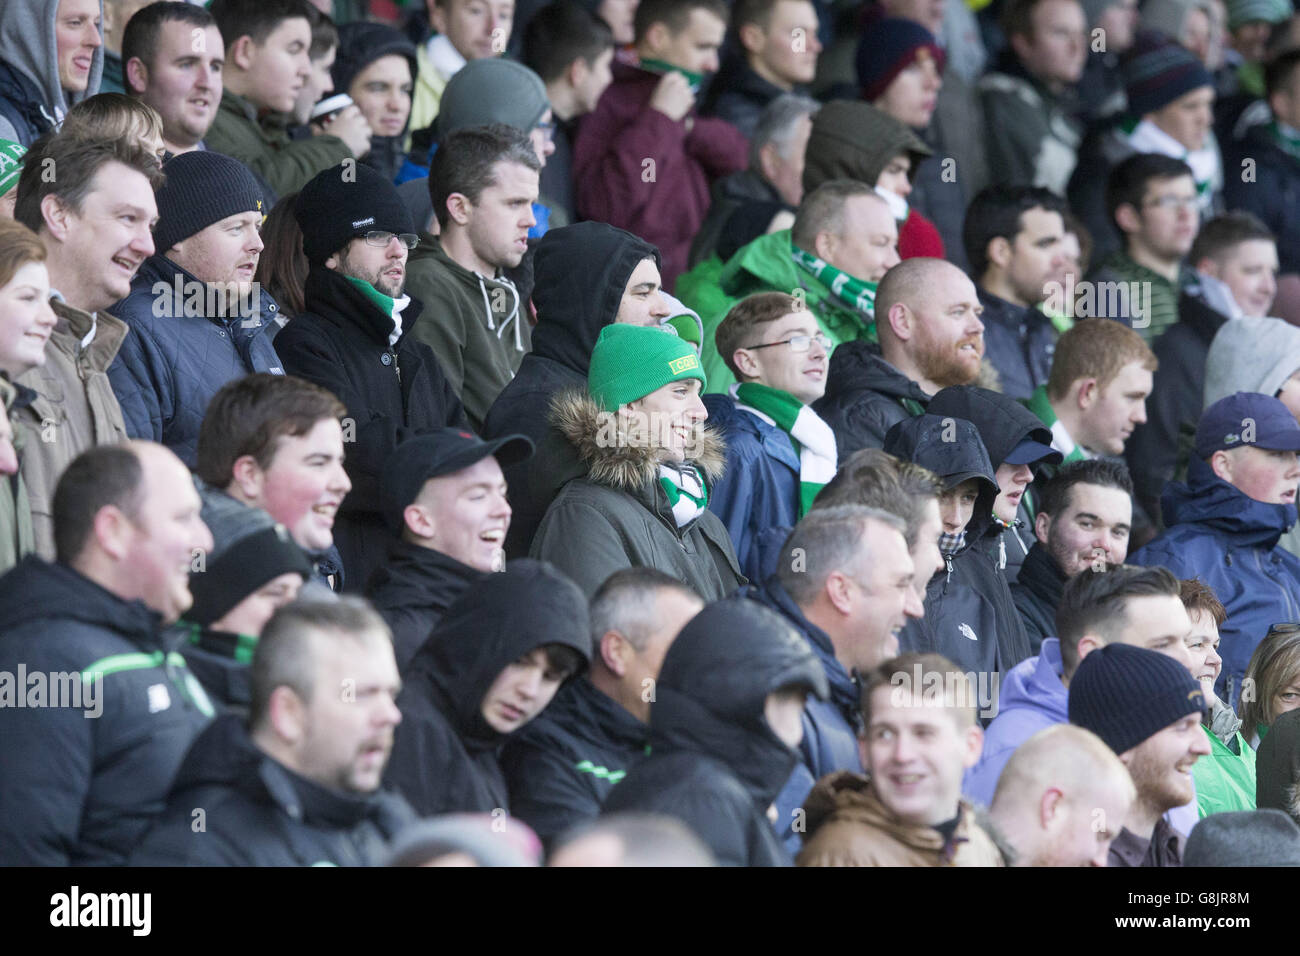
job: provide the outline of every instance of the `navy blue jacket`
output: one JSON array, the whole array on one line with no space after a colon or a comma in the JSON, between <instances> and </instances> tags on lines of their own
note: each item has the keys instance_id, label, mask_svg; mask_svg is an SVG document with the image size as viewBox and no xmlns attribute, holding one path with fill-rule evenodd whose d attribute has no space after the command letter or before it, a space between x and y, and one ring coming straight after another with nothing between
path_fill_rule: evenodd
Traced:
<instances>
[{"instance_id":1,"label":"navy blue jacket","mask_svg":"<svg viewBox=\"0 0 1300 956\"><path fill-rule=\"evenodd\" d=\"M1220 628L1223 668L1215 692L1235 706L1250 657L1272 624L1300 621L1300 559L1277 546L1280 536L1298 520L1294 504L1271 504L1255 501L1215 475L1207 463L1195 457L1189 462L1188 483L1170 483L1161 499L1167 531L1128 558L1131 564L1168 567L1179 579L1198 577L1211 588L1227 610L1227 620Z\"/></svg>"},{"instance_id":2,"label":"navy blue jacket","mask_svg":"<svg viewBox=\"0 0 1300 956\"><path fill-rule=\"evenodd\" d=\"M715 487L710 490L708 508L722 520L732 541L742 571L752 582L765 579L764 569L773 562L761 552L760 545L779 547L785 536L774 542L762 533L773 528L790 528L798 520L800 501L800 460L786 431L736 407L736 402L728 395L710 394L703 397L710 424L723 435L726 445L726 469Z\"/></svg>"},{"instance_id":3,"label":"navy blue jacket","mask_svg":"<svg viewBox=\"0 0 1300 956\"><path fill-rule=\"evenodd\" d=\"M153 255L144 262L131 284L131 293L109 310L131 328L108 372L130 436L162 443L176 453L188 467L195 468L199 430L209 401L224 384L254 372L284 374L272 341L277 325L278 306L264 290L246 316L232 309L229 318L216 315L221 305L220 286L208 287L163 255ZM195 289L211 292L211 303L198 303Z\"/></svg>"},{"instance_id":4,"label":"navy blue jacket","mask_svg":"<svg viewBox=\"0 0 1300 956\"><path fill-rule=\"evenodd\" d=\"M977 296L984 309L981 319L984 325L985 357L999 374L1002 394L1018 399L1028 399L1037 387L1047 383L1058 336L1050 320L1038 309L1019 306L991 294L979 287Z\"/></svg>"},{"instance_id":5,"label":"navy blue jacket","mask_svg":"<svg viewBox=\"0 0 1300 956\"><path fill-rule=\"evenodd\" d=\"M1224 199L1229 208L1251 212L1262 220L1276 236L1280 270L1282 274L1300 272L1300 160L1282 149L1273 137L1267 124L1251 127L1235 148L1225 151ZM1231 170L1241 171L1244 158L1254 159L1254 178L1246 183L1240 175L1232 175Z\"/></svg>"},{"instance_id":6,"label":"navy blue jacket","mask_svg":"<svg viewBox=\"0 0 1300 956\"><path fill-rule=\"evenodd\" d=\"M794 600L774 576L761 588L748 586L739 594L766 605L784 616L807 641L822 665L831 690L828 700L808 699L803 714L803 738L799 747L800 761L775 800L778 816L777 830L789 851L795 856L802 845L802 828L795 830L796 814L816 781L835 771L863 772L857 741L861 720L858 682L835 657L832 644L825 632L808 621Z\"/></svg>"}]
</instances>

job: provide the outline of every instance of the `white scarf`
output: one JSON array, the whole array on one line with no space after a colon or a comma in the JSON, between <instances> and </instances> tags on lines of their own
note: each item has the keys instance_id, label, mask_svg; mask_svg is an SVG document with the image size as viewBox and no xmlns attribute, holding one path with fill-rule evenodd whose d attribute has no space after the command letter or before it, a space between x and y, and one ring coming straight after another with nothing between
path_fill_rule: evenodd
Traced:
<instances>
[{"instance_id":1,"label":"white scarf","mask_svg":"<svg viewBox=\"0 0 1300 956\"><path fill-rule=\"evenodd\" d=\"M1128 136L1128 143L1139 153L1157 153L1182 160L1190 166L1197 184L1201 209L1206 210L1210 207L1212 195L1223 188L1223 172L1217 142L1211 133L1207 133L1207 144L1199 149L1190 152L1179 142L1147 119L1142 119Z\"/></svg>"}]
</instances>

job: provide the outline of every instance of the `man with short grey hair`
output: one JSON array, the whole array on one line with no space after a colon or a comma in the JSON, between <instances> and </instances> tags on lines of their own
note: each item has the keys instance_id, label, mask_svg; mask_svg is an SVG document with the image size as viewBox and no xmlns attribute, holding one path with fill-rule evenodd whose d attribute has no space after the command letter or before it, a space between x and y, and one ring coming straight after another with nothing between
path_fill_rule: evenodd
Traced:
<instances>
[{"instance_id":1,"label":"man with short grey hair","mask_svg":"<svg viewBox=\"0 0 1300 956\"><path fill-rule=\"evenodd\" d=\"M587 677L569 682L555 697L548 708L508 742L501 761L509 785L511 812L530 825L547 843L573 825L596 818L608 793L647 752L649 714L660 666L677 633L704 605L696 594L668 575L651 568L629 568L614 573L599 587L590 604L593 659Z\"/></svg>"},{"instance_id":2,"label":"man with short grey hair","mask_svg":"<svg viewBox=\"0 0 1300 956\"><path fill-rule=\"evenodd\" d=\"M801 802L818 779L838 770L862 771L857 739L861 720L856 674L869 672L898 653L897 633L909 618L923 616L921 599L913 585L914 568L905 537L905 523L893 514L860 505L840 505L811 510L796 526L784 546L777 571L762 587L748 586L737 599L752 599L782 614L810 644L825 669L831 692L828 701L808 701L803 713L804 735L799 748L801 761L775 802L779 816L777 826L789 848L797 850L802 830Z\"/></svg>"}]
</instances>

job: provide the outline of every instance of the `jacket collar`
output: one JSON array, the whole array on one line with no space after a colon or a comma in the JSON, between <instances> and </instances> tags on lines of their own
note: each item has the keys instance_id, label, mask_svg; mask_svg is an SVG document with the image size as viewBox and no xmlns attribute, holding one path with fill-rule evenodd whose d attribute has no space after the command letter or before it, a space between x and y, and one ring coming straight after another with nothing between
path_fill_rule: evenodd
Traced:
<instances>
[{"instance_id":1,"label":"jacket collar","mask_svg":"<svg viewBox=\"0 0 1300 956\"><path fill-rule=\"evenodd\" d=\"M132 283L133 291L143 290L159 298L170 316L203 318L233 331L246 329L256 334L267 328L279 311L278 305L265 290L255 286L258 296L251 309L244 309L245 297L235 294L231 303L230 296L221 286L233 287L235 283L217 284L212 288L164 255L156 254L145 260ZM192 310L188 307L200 290L203 297L199 310ZM236 307L233 315L221 315L220 306L228 303ZM216 306L210 315L207 308L209 304Z\"/></svg>"},{"instance_id":2,"label":"jacket collar","mask_svg":"<svg viewBox=\"0 0 1300 956\"><path fill-rule=\"evenodd\" d=\"M808 621L802 610L781 584L777 576L773 574L760 589L750 589L748 594L778 611L792 623L804 637L817 655L821 662L829 683L833 701L854 726L860 722L859 693L857 681L835 657L833 645L828 635L820 628Z\"/></svg>"},{"instance_id":3,"label":"jacket collar","mask_svg":"<svg viewBox=\"0 0 1300 956\"><path fill-rule=\"evenodd\" d=\"M341 274L322 265L313 265L308 273L304 290L304 306L306 312L318 315L338 325L348 325L357 329L375 344L386 350L389 346L389 338L395 327L392 316L383 312L374 302ZM422 305L418 299L412 298L402 314L402 332L392 350L399 350L422 312Z\"/></svg>"},{"instance_id":4,"label":"jacket collar","mask_svg":"<svg viewBox=\"0 0 1300 956\"><path fill-rule=\"evenodd\" d=\"M1066 578L1041 542L1036 541L1030 549L1024 561L1017 581L1033 594L1054 608L1060 605Z\"/></svg>"},{"instance_id":5,"label":"jacket collar","mask_svg":"<svg viewBox=\"0 0 1300 956\"><path fill-rule=\"evenodd\" d=\"M58 320L51 338L55 345L71 359L85 353L92 368L98 371L107 371L128 331L126 324L103 309L93 314L71 306L59 294L53 293L49 302Z\"/></svg>"}]
</instances>

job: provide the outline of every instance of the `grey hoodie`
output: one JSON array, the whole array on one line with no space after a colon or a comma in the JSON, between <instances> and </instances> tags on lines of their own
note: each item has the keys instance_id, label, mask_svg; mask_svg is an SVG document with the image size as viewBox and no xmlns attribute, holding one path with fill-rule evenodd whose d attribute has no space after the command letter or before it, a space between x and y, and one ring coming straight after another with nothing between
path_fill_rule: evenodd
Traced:
<instances>
[{"instance_id":1,"label":"grey hoodie","mask_svg":"<svg viewBox=\"0 0 1300 956\"><path fill-rule=\"evenodd\" d=\"M1290 376L1300 370L1300 329L1281 319L1243 317L1225 323L1216 335L1207 356L1203 400L1203 407L1208 407L1216 401L1240 391L1275 395Z\"/></svg>"},{"instance_id":2,"label":"grey hoodie","mask_svg":"<svg viewBox=\"0 0 1300 956\"><path fill-rule=\"evenodd\" d=\"M0 5L0 61L23 75L40 92L42 113L56 129L62 122L69 106L99 92L104 62L104 49L102 45L94 51L87 90L72 94L71 100L60 85L55 27L59 0L4 0ZM0 138L19 141L18 131L4 116L0 114ZM102 0L98 14L102 17Z\"/></svg>"}]
</instances>

